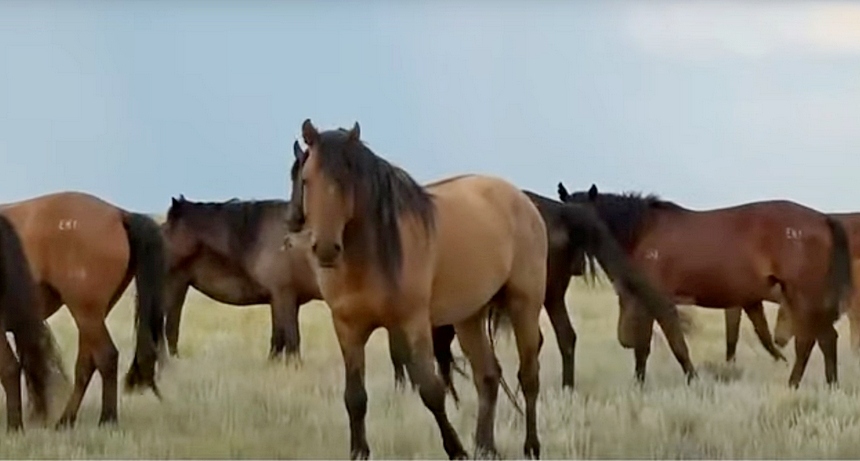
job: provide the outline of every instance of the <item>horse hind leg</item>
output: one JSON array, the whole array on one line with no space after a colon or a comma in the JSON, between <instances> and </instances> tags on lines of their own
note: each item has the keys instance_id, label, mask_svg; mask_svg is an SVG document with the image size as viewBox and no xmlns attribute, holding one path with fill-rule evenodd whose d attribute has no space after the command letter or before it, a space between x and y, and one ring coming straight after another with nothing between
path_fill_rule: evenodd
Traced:
<instances>
[{"instance_id":1,"label":"horse hind leg","mask_svg":"<svg viewBox=\"0 0 860 461\"><path fill-rule=\"evenodd\" d=\"M79 330L79 343L78 358L76 364L74 389L63 414L58 422L57 427L65 427L74 425L81 402L94 372L98 370L102 380L102 405L99 425L117 422L118 384L118 352L101 317L92 319L88 317L91 312L100 312L100 310L71 309Z\"/></svg>"},{"instance_id":2,"label":"horse hind leg","mask_svg":"<svg viewBox=\"0 0 860 461\"><path fill-rule=\"evenodd\" d=\"M476 458L499 458L495 445L494 426L498 391L501 375L501 370L484 327L484 315L480 314L456 325L456 335L463 351L471 364L473 380L478 396L478 415L475 435L476 449Z\"/></svg>"},{"instance_id":3,"label":"horse hind leg","mask_svg":"<svg viewBox=\"0 0 860 461\"><path fill-rule=\"evenodd\" d=\"M23 426L22 401L21 388L21 374L22 368L5 336L0 343L0 380L6 396L7 416L7 430L11 432L21 430Z\"/></svg>"},{"instance_id":4,"label":"horse hind leg","mask_svg":"<svg viewBox=\"0 0 860 461\"><path fill-rule=\"evenodd\" d=\"M298 325L298 301L295 295L288 293L273 297L271 303L272 331L269 358L276 361L283 355L287 362L293 360L300 361L300 333Z\"/></svg>"},{"instance_id":5,"label":"horse hind leg","mask_svg":"<svg viewBox=\"0 0 860 461\"><path fill-rule=\"evenodd\" d=\"M726 334L726 362L734 362L736 358L736 351L739 338L739 334L742 312L742 308L729 308L724 311Z\"/></svg>"},{"instance_id":6,"label":"horse hind leg","mask_svg":"<svg viewBox=\"0 0 860 461\"><path fill-rule=\"evenodd\" d=\"M828 385L835 386L837 383L837 342L838 334L832 325L828 325L819 335L817 339L818 345L822 352L824 358L825 374L825 378Z\"/></svg>"},{"instance_id":7,"label":"horse hind leg","mask_svg":"<svg viewBox=\"0 0 860 461\"><path fill-rule=\"evenodd\" d=\"M756 334L761 343L774 360L781 361L788 361L782 353L776 345L768 327L767 320L764 313L764 307L762 303L758 302L744 307L744 310L752 323Z\"/></svg>"}]
</instances>

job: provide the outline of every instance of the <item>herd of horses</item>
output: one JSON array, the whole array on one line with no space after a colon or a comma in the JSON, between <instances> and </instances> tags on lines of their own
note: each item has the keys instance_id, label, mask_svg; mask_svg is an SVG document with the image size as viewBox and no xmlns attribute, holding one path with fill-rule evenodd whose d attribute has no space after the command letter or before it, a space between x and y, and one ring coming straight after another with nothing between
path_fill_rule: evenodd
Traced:
<instances>
[{"instance_id":1,"label":"herd of horses","mask_svg":"<svg viewBox=\"0 0 860 461\"><path fill-rule=\"evenodd\" d=\"M373 153L362 140L359 127L320 131L307 119L300 128L306 150L295 142L289 200L201 202L173 198L164 224L83 193L63 192L0 206L0 320L16 341L0 343L0 381L6 394L8 429L23 427L21 377L23 373L34 416L45 422L55 383L66 379L46 318L67 305L80 334L73 391L56 426L73 426L86 389L96 369L103 382L100 424L117 422L118 354L104 319L132 281L136 280L136 347L125 381L126 389L149 388L158 396L157 365L169 355L178 356L181 313L189 286L227 305L271 305L271 359L289 360L300 356L298 308L311 300L324 300L329 307L346 369L344 399L349 421L351 458L368 458L370 450L366 435L365 345L373 330L386 328L396 387L404 385L407 377L436 421L449 458L468 456L446 413L446 394L458 399L451 375L455 367L451 346L455 337L470 364L478 401L475 455L497 456L494 434L495 408L502 375L491 338L501 325L513 330L519 357L518 377L525 404L524 456L537 459L540 454L536 404L540 388L538 357L544 338L539 326L540 310L547 309L562 360L562 387L574 388L576 337L564 298L573 275L593 281L600 265L619 298L618 340L634 351L636 380L643 382L656 320L688 380L695 378L676 303L726 310L726 360L734 360L742 311L747 314L762 345L775 360L787 360L779 349L795 339L795 359L788 384L798 386L815 343L824 355L826 382L837 383L837 319L847 312L853 348L860 348L860 309L853 289L860 262L860 214L826 214L790 201L765 201L708 211L694 211L652 195L602 193L597 188L571 193L559 182L557 200L517 188L506 180L486 175L462 175L420 185L406 172ZM773 336L764 315L763 300L780 304Z\"/></svg>"}]
</instances>

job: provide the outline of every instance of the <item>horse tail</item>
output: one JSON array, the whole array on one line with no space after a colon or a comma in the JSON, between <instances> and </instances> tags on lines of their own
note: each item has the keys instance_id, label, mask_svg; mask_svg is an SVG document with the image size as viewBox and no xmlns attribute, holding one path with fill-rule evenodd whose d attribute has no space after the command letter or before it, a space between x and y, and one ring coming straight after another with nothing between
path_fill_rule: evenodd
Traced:
<instances>
[{"instance_id":1,"label":"horse tail","mask_svg":"<svg viewBox=\"0 0 860 461\"><path fill-rule=\"evenodd\" d=\"M130 258L129 267L134 269L137 296L135 321L136 335L136 346L134 358L125 378L125 385L127 390L148 386L160 398L160 393L155 382L155 367L160 358L159 348L164 344L164 317L163 294L167 272L165 247L159 225L151 218L145 215L136 213L124 213L123 220L130 247Z\"/></svg>"},{"instance_id":2,"label":"horse tail","mask_svg":"<svg viewBox=\"0 0 860 461\"><path fill-rule=\"evenodd\" d=\"M36 289L20 238L9 220L5 216L0 216L0 309L4 326L13 333L20 362L20 366L26 378L31 397L31 403L38 415L46 416L48 411L49 393L55 377L67 379L62 369L60 356L50 329L42 317L37 300Z\"/></svg>"},{"instance_id":3,"label":"horse tail","mask_svg":"<svg viewBox=\"0 0 860 461\"><path fill-rule=\"evenodd\" d=\"M852 264L849 242L845 229L838 220L828 216L827 223L832 237L832 241L827 279L828 283L825 304L833 316L835 322L847 308L854 289L853 285Z\"/></svg>"}]
</instances>

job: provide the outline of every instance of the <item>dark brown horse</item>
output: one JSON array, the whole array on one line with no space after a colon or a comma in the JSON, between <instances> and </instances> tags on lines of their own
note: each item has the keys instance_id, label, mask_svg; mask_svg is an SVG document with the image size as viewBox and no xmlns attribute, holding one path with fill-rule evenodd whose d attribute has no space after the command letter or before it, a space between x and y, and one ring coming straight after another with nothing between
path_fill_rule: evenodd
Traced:
<instances>
[{"instance_id":1,"label":"dark brown horse","mask_svg":"<svg viewBox=\"0 0 860 461\"><path fill-rule=\"evenodd\" d=\"M20 382L22 370L28 385L30 401L38 419L44 420L47 416L53 381L58 378L65 379L61 367L53 366L60 361L51 332L43 319L37 303L36 288L18 235L7 218L0 214L0 322L5 330L13 333L19 361L5 336L0 340L0 380L6 397L7 417L7 430L14 431L23 428L22 401Z\"/></svg>"},{"instance_id":2,"label":"dark brown horse","mask_svg":"<svg viewBox=\"0 0 860 461\"><path fill-rule=\"evenodd\" d=\"M793 331L796 336L796 357L789 381L791 387L799 384L813 346L817 341L825 359L825 374L828 384L837 381L836 343L837 335L833 326L853 292L849 244L844 228L837 220L817 211L789 201L767 201L708 211L694 211L652 196L643 197L637 194L601 194L593 184L589 191L571 194L559 183L559 196L565 202L591 204L606 223L623 248L654 282L679 303L714 308L752 307L766 300L784 305L794 320ZM648 353L644 347L651 339L652 321L648 313L636 306L629 308L636 301L621 296L622 315L619 321L619 331L635 349L638 368L644 371Z\"/></svg>"},{"instance_id":3,"label":"dark brown horse","mask_svg":"<svg viewBox=\"0 0 860 461\"><path fill-rule=\"evenodd\" d=\"M299 158L299 183L291 200L289 231L309 230L321 292L332 313L335 330L343 353L346 376L345 402L350 421L351 458L366 458L370 452L365 433L367 398L364 383L364 348L370 333L380 327L399 332L408 346L408 366L424 403L436 419L449 458L466 458L464 447L446 415L444 385L433 369L432 326L453 324L462 347L471 364L479 400L476 445L480 452L495 453L494 418L500 371L484 327L487 314L495 309L507 311L512 323L520 357L519 377L525 399L526 433L524 448L525 457L539 457L540 447L537 431L537 398L539 391L540 310L545 285L547 249L546 229L540 214L525 194L504 180L476 175L454 177L421 187L405 172L377 156L361 142L357 123L353 129L320 132L306 119L301 130L309 151Z\"/></svg>"},{"instance_id":4,"label":"dark brown horse","mask_svg":"<svg viewBox=\"0 0 860 461\"><path fill-rule=\"evenodd\" d=\"M188 288L192 287L218 302L240 306L267 304L271 307L272 328L269 357L275 359L284 355L299 357L300 343L298 312L300 306L312 300L322 299L311 264L309 248L296 245L284 245L285 220L290 202L281 200L206 202L190 201L181 196L173 200L162 228L168 252L169 277L166 286L166 339L171 355L177 355L180 319ZM406 358L401 348L394 346L397 336L389 335L391 355L395 370L395 383L399 388L405 381ZM300 147L296 144L297 154L301 154Z\"/></svg>"},{"instance_id":5,"label":"dark brown horse","mask_svg":"<svg viewBox=\"0 0 860 461\"><path fill-rule=\"evenodd\" d=\"M62 192L0 206L0 211L12 224L20 237L34 279L37 284L42 318L49 318L63 305L67 306L78 328L79 340L73 391L57 426L74 425L80 404L94 372L98 370L102 378L102 405L100 423L112 423L117 421L117 380L118 353L105 324L106 317L134 277L137 290L135 355L125 380L127 390L147 386L159 395L155 380L156 364L160 357L160 347L163 340L163 315L162 300L166 268L163 242L158 224L146 215L128 212L91 195L75 192Z\"/></svg>"},{"instance_id":6,"label":"dark brown horse","mask_svg":"<svg viewBox=\"0 0 860 461\"><path fill-rule=\"evenodd\" d=\"M528 191L524 191L537 207L546 225L548 242L547 277L544 305L554 330L562 359L562 387L574 388L574 356L577 337L569 319L564 298L572 276L584 275L587 280L593 280L595 273L591 257L596 259L610 279L617 292L635 299L657 319L668 339L670 347L689 378L693 378L695 373L678 321L678 311L668 298L648 282L643 275L629 263L627 257L605 225L591 208L574 204L565 204ZM451 372L452 355L449 348L455 334L452 326L437 327L434 336L437 361L444 381L452 391Z\"/></svg>"}]
</instances>

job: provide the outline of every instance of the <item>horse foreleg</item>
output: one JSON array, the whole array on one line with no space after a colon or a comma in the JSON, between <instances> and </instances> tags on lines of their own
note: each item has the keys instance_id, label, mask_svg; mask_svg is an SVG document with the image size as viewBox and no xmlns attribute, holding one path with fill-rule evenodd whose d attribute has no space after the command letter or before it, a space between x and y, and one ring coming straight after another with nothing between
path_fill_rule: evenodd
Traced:
<instances>
[{"instance_id":1,"label":"horse foreleg","mask_svg":"<svg viewBox=\"0 0 860 461\"><path fill-rule=\"evenodd\" d=\"M416 318L421 315L416 313L408 324L403 325L403 331L409 346L410 359L408 363L408 368L413 379L417 383L420 395L425 406L433 415L439 428L443 442L443 446L450 459L463 459L467 458L459 437L447 417L445 406L446 389L439 375L434 372L433 360L432 327L428 318Z\"/></svg>"},{"instance_id":2,"label":"horse foreleg","mask_svg":"<svg viewBox=\"0 0 860 461\"><path fill-rule=\"evenodd\" d=\"M365 387L365 348L371 329L358 327L343 319L338 318L336 314L332 316L335 330L342 353L345 370L345 382L344 401L349 416L350 436L350 459L367 459L371 453L367 442L365 420L367 409L367 395Z\"/></svg>"},{"instance_id":3,"label":"horse foreleg","mask_svg":"<svg viewBox=\"0 0 860 461\"><path fill-rule=\"evenodd\" d=\"M575 351L577 339L576 333L571 323L564 300L564 294L568 285L566 283L562 288L549 288L545 301L545 308L556 336L558 346L562 360L562 384L563 388L574 389L575 362Z\"/></svg>"},{"instance_id":4,"label":"horse foreleg","mask_svg":"<svg viewBox=\"0 0 860 461\"><path fill-rule=\"evenodd\" d=\"M0 343L0 380L6 396L7 418L7 430L11 432L19 430L23 428L21 385L21 366L5 336Z\"/></svg>"},{"instance_id":5,"label":"horse foreleg","mask_svg":"<svg viewBox=\"0 0 860 461\"><path fill-rule=\"evenodd\" d=\"M297 297L292 293L288 292L279 294L273 298L271 303L272 325L272 332L269 359L276 359L283 354L288 362L292 360L300 360L300 333L298 323L298 309L299 309Z\"/></svg>"},{"instance_id":6,"label":"horse foreleg","mask_svg":"<svg viewBox=\"0 0 860 461\"><path fill-rule=\"evenodd\" d=\"M731 362L735 361L736 350L739 339L739 332L742 313L742 309L737 307L733 308L729 308L724 310L726 332L726 361Z\"/></svg>"},{"instance_id":7,"label":"horse foreleg","mask_svg":"<svg viewBox=\"0 0 860 461\"><path fill-rule=\"evenodd\" d=\"M165 336L170 356L178 356L178 343L180 324L183 309L189 285L185 280L182 280L173 275L167 282L165 298Z\"/></svg>"}]
</instances>

